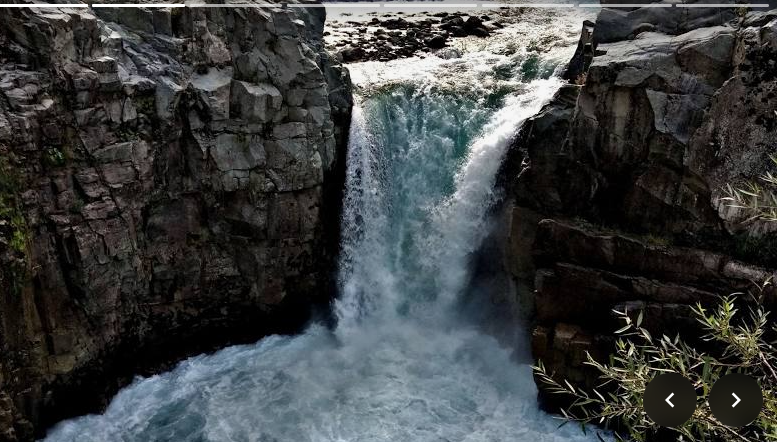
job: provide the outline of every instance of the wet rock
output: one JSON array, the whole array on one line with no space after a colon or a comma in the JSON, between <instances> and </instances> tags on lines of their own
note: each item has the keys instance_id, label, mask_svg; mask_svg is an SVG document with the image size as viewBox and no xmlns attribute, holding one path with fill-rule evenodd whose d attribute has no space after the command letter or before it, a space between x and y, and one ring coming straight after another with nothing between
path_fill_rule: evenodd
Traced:
<instances>
[{"instance_id":1,"label":"wet rock","mask_svg":"<svg viewBox=\"0 0 777 442\"><path fill-rule=\"evenodd\" d=\"M447 40L446 36L440 35L436 35L432 37L424 40L425 45L430 48L435 49L439 49L445 47Z\"/></svg>"},{"instance_id":2,"label":"wet rock","mask_svg":"<svg viewBox=\"0 0 777 442\"><path fill-rule=\"evenodd\" d=\"M356 46L358 47L352 47L346 48L340 51L339 54L344 62L350 62L359 61L363 59L365 55L365 52L363 48Z\"/></svg>"},{"instance_id":3,"label":"wet rock","mask_svg":"<svg viewBox=\"0 0 777 442\"><path fill-rule=\"evenodd\" d=\"M487 37L491 34L490 33L486 28L482 27L476 27L467 31L469 35L471 35L479 37Z\"/></svg>"},{"instance_id":4,"label":"wet rock","mask_svg":"<svg viewBox=\"0 0 777 442\"><path fill-rule=\"evenodd\" d=\"M582 83L583 79L589 68L594 56L594 50L593 33L595 26L593 22L586 20L583 24L577 48L562 77L566 80L576 83Z\"/></svg>"},{"instance_id":5,"label":"wet rock","mask_svg":"<svg viewBox=\"0 0 777 442\"><path fill-rule=\"evenodd\" d=\"M469 16L464 23L464 25L465 29L469 30L473 30L482 27L483 23L483 20L476 16Z\"/></svg>"},{"instance_id":6,"label":"wet rock","mask_svg":"<svg viewBox=\"0 0 777 442\"><path fill-rule=\"evenodd\" d=\"M443 29L448 29L452 27L462 27L466 24L463 18L459 16L452 16L445 19L439 27Z\"/></svg>"},{"instance_id":7,"label":"wet rock","mask_svg":"<svg viewBox=\"0 0 777 442\"><path fill-rule=\"evenodd\" d=\"M380 24L387 29L393 30L400 29L406 29L412 26L407 20L401 18L392 18L385 20Z\"/></svg>"},{"instance_id":8,"label":"wet rock","mask_svg":"<svg viewBox=\"0 0 777 442\"><path fill-rule=\"evenodd\" d=\"M449 31L450 35L454 37L466 37L470 33L461 26L449 26L445 28Z\"/></svg>"}]
</instances>

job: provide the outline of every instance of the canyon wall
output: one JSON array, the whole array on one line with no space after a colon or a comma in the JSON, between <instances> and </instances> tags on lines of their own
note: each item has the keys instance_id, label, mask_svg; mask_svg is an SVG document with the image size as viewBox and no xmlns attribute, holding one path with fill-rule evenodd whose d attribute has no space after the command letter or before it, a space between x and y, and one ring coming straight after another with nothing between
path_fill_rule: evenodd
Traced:
<instances>
[{"instance_id":1,"label":"canyon wall","mask_svg":"<svg viewBox=\"0 0 777 442\"><path fill-rule=\"evenodd\" d=\"M346 142L352 102L349 75L322 49L324 10L244 9L131 9L6 10L0 17L0 357L0 441L30 441L62 418L99 410L117 389L137 374L157 370L188 355L233 343L253 341L267 333L297 331L316 305L327 305L332 295Z\"/></svg>"},{"instance_id":2,"label":"canyon wall","mask_svg":"<svg viewBox=\"0 0 777 442\"><path fill-rule=\"evenodd\" d=\"M533 293L532 353L555 373L580 385L595 386L596 374L583 366L586 350L604 361L613 348L613 331L621 327L611 310L645 311L645 326L654 333L692 337L699 334L690 307L696 303L713 304L718 296L736 292L751 293L770 307L776 298L772 288L762 292L755 286L774 275L777 264L775 223L745 222L747 215L722 203L726 184L740 185L774 168L768 156L777 152L777 11L745 13L733 10L640 8L632 10L602 9L595 23L586 23L578 52L566 76L574 81L561 89L552 102L524 126L506 161L502 178L511 198L506 265L522 293Z\"/></svg>"}]
</instances>

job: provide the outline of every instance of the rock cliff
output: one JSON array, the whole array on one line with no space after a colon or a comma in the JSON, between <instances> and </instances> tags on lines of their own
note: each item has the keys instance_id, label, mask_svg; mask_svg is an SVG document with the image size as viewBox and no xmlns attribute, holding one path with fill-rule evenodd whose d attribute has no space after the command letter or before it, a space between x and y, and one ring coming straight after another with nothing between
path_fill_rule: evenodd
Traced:
<instances>
[{"instance_id":1,"label":"rock cliff","mask_svg":"<svg viewBox=\"0 0 777 442\"><path fill-rule=\"evenodd\" d=\"M158 369L187 355L232 343L254 340L266 333L293 331L303 323L314 305L329 303L331 274L338 241L340 195L344 173L343 159L352 103L349 75L322 49L323 9L298 10L243 8L110 9L6 10L0 17L0 364L0 441L26 441L42 434L47 426L65 417L95 411L136 374Z\"/></svg>"},{"instance_id":2,"label":"rock cliff","mask_svg":"<svg viewBox=\"0 0 777 442\"><path fill-rule=\"evenodd\" d=\"M613 331L619 327L610 310L645 310L645 325L656 333L696 335L689 305L714 302L717 295L752 291L770 305L774 303L774 291L760 292L752 285L774 275L777 264L774 253L775 224L743 222L743 214L720 203L726 183L740 184L769 170L769 155L777 152L777 65L777 11L749 12L715 9L640 8L628 11L604 8L595 22L584 25L584 37L567 77L583 84L567 84L544 110L525 125L506 162L502 179L511 196L507 265L521 291L534 293L533 354L561 377L591 386L596 378L582 366L587 351L602 359L612 350Z\"/></svg>"}]
</instances>

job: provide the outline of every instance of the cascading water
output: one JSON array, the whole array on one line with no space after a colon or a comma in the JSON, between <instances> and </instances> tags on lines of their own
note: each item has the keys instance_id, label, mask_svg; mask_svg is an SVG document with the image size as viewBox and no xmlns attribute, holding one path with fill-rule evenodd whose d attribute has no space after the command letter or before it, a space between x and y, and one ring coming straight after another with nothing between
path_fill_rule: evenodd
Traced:
<instances>
[{"instance_id":1,"label":"cascading water","mask_svg":"<svg viewBox=\"0 0 777 442\"><path fill-rule=\"evenodd\" d=\"M454 59L428 58L377 65L369 63L351 68L362 95L353 115L348 157L340 279L341 294L334 307L339 322L334 331L315 324L300 336L266 338L253 345L231 347L211 355L190 358L172 371L137 381L119 393L103 415L87 416L58 424L46 439L50 442L165 441L327 442L558 441L598 440L570 426L558 429L558 421L538 410L530 366L516 363L513 352L455 313L470 281L470 259L486 232L487 211L494 201L494 180L504 152L524 119L536 113L561 84L550 76L556 64L569 56L568 45L541 56L523 51L493 55L495 51L472 51Z\"/></svg>"},{"instance_id":2,"label":"cascading water","mask_svg":"<svg viewBox=\"0 0 777 442\"><path fill-rule=\"evenodd\" d=\"M343 226L344 236L341 270L342 297L335 302L340 331L354 327L359 331L361 319L374 323L422 316L425 321L446 319L451 315L446 311L458 298L468 279L468 259L487 231L484 225L487 210L493 202L494 180L505 149L522 121L535 113L560 85L559 81L546 79L520 85L519 92L500 97L498 105L487 107L475 91L469 91L473 96L462 96L460 90L448 90L423 82L419 85L403 83L387 86L355 108L352 123L346 200Z\"/></svg>"}]
</instances>

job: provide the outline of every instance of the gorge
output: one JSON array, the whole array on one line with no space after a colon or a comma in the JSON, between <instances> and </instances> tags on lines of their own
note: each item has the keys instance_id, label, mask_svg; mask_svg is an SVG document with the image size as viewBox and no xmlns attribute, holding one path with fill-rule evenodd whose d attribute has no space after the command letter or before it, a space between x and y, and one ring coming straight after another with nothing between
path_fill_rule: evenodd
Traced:
<instances>
[{"instance_id":1,"label":"gorge","mask_svg":"<svg viewBox=\"0 0 777 442\"><path fill-rule=\"evenodd\" d=\"M555 410L553 399L538 393L529 367L538 358L575 384L592 386L596 377L582 366L586 350L603 359L612 347L613 308L643 310L650 329L689 332L689 306L771 277L777 264L768 252L775 230L767 223L742 223L744 215L719 203L724 183L745 181L768 169L768 154L775 152L777 14L773 11L639 8L597 12L528 9L479 20L487 39L473 31L447 39L441 48L428 48L435 34L455 35L447 17L410 17L435 23L420 40L408 37L409 24L398 35L376 30L400 23L396 17L362 18L352 32L374 34L358 63L341 65L325 36L323 8L102 9L16 10L0 16L0 167L0 262L0 441L371 441L599 440L539 410ZM772 291L759 294L772 305Z\"/></svg>"}]
</instances>

